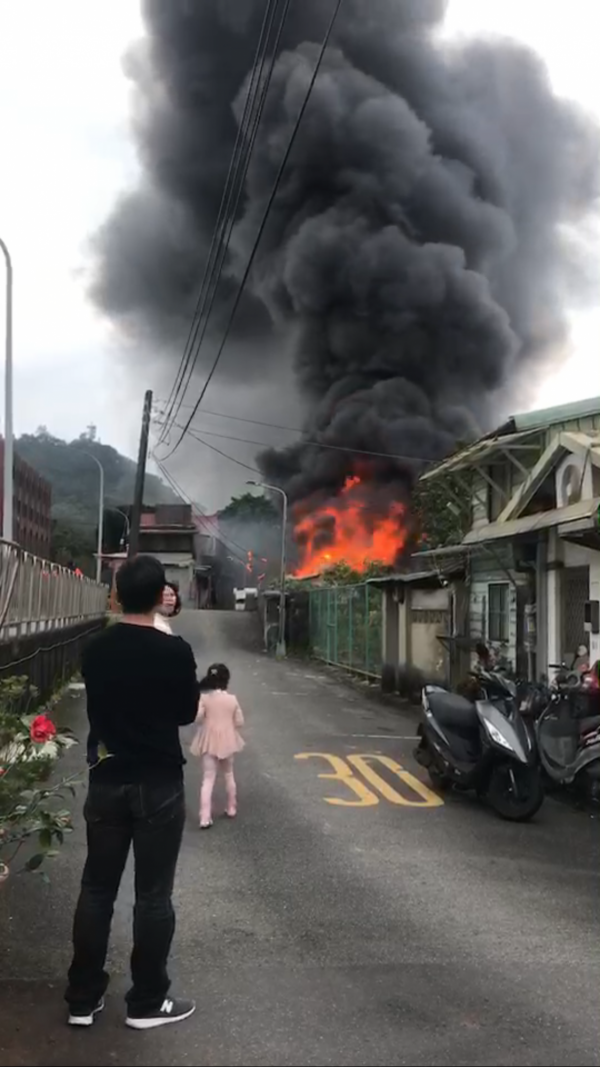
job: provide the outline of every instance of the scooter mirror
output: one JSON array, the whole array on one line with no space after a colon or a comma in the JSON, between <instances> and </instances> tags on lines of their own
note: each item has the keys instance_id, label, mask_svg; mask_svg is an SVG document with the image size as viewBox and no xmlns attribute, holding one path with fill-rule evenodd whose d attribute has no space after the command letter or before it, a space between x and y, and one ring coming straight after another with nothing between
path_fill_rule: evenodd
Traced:
<instances>
[{"instance_id":1,"label":"scooter mirror","mask_svg":"<svg viewBox=\"0 0 600 1067\"><path fill-rule=\"evenodd\" d=\"M582 644L581 643L578 647L577 652L577 656L579 657L583 657L588 655L588 649L586 645Z\"/></svg>"}]
</instances>

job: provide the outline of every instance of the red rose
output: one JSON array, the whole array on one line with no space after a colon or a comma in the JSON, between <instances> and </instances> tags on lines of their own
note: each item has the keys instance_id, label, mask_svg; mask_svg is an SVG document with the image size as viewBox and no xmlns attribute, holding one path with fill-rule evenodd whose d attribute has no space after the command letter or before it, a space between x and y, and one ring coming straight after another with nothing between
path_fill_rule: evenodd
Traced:
<instances>
[{"instance_id":1,"label":"red rose","mask_svg":"<svg viewBox=\"0 0 600 1067\"><path fill-rule=\"evenodd\" d=\"M56 735L56 728L53 722L45 715L41 714L31 723L30 733L32 740L37 743L42 744L52 740Z\"/></svg>"}]
</instances>

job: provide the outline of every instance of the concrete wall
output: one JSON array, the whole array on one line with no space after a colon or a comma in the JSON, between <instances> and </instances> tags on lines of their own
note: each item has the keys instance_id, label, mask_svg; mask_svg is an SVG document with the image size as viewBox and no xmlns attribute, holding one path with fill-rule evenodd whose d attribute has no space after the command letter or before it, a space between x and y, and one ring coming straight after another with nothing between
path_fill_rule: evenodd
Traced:
<instances>
[{"instance_id":1,"label":"concrete wall","mask_svg":"<svg viewBox=\"0 0 600 1067\"><path fill-rule=\"evenodd\" d=\"M102 630L106 624L106 617L76 624L62 629L35 633L0 643L0 679L15 677L25 677L38 691L40 700L46 699L79 670L82 648L92 635Z\"/></svg>"},{"instance_id":2,"label":"concrete wall","mask_svg":"<svg viewBox=\"0 0 600 1067\"><path fill-rule=\"evenodd\" d=\"M450 634L451 618L451 589L421 589L404 585L402 592L394 598L393 587L389 587L384 591L382 654L384 664L396 667L411 666L421 671L429 678L445 678L448 672L448 654L438 637Z\"/></svg>"}]
</instances>

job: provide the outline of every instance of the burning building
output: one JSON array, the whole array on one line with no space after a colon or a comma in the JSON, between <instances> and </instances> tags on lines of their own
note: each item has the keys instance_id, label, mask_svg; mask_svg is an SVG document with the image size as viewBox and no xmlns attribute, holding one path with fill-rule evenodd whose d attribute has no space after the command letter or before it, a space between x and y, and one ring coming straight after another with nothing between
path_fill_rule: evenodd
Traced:
<instances>
[{"instance_id":1,"label":"burning building","mask_svg":"<svg viewBox=\"0 0 600 1067\"><path fill-rule=\"evenodd\" d=\"M527 48L510 40L443 41L444 0L345 0L274 201L235 321L228 358L219 370L222 384L276 377L282 348L271 341L283 331L306 416L304 437L291 447L265 452L258 461L269 480L285 487L296 507L303 570L337 559L392 558L406 538L406 507L414 480L424 467L497 420L507 395L560 349L565 333L564 309L579 266L574 234L594 213L598 192L599 130L581 110L554 94L543 62ZM256 69L254 63L265 12L265 0L144 0L147 36L129 59L138 101L135 130L142 166L140 185L121 200L96 239L93 299L118 322L157 340L175 375L189 327L224 184ZM272 3L272 30L260 78L271 77L255 139L246 144L248 167L207 337L220 337L233 298L243 277L290 138L310 87L335 0L304 0L290 5Z\"/></svg>"}]
</instances>

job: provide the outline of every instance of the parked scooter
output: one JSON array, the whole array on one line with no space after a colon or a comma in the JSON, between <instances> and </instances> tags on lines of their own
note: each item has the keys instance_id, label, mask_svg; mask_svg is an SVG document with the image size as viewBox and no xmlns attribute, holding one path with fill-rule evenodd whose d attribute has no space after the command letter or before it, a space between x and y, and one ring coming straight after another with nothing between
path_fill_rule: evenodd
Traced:
<instances>
[{"instance_id":1,"label":"parked scooter","mask_svg":"<svg viewBox=\"0 0 600 1067\"><path fill-rule=\"evenodd\" d=\"M548 692L548 702L537 719L535 729L541 764L546 774L552 782L565 786L573 786L589 799L600 800L600 664L596 664L580 676L576 685L565 669L561 667Z\"/></svg>"},{"instance_id":2,"label":"parked scooter","mask_svg":"<svg viewBox=\"0 0 600 1067\"><path fill-rule=\"evenodd\" d=\"M520 822L529 820L539 811L544 799L544 788L536 750L535 738L520 714L515 683L496 671L481 668L471 674L478 684L475 702L435 686L426 686L422 694L423 720L418 730L420 741L415 753L416 760L427 769L433 785L439 790L453 787L461 791L475 790L504 819Z\"/></svg>"}]
</instances>

